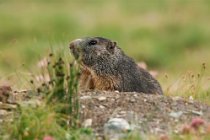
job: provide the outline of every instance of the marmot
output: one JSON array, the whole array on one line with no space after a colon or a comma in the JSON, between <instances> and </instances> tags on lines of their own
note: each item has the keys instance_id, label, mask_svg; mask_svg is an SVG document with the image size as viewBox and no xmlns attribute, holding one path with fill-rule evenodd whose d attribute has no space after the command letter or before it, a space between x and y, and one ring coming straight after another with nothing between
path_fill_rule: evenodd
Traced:
<instances>
[{"instance_id":1,"label":"marmot","mask_svg":"<svg viewBox=\"0 0 210 140\"><path fill-rule=\"evenodd\" d=\"M147 71L141 68L135 63L133 59L129 57L118 47L117 43L108 39L100 37L85 37L87 38L77 39L71 42L69 46L72 53L76 60L78 60L81 65L81 70L80 85L84 88L89 89L106 90L110 91L129 92L139 92L155 94L163 94L161 87L157 80L152 77Z\"/></svg>"}]
</instances>

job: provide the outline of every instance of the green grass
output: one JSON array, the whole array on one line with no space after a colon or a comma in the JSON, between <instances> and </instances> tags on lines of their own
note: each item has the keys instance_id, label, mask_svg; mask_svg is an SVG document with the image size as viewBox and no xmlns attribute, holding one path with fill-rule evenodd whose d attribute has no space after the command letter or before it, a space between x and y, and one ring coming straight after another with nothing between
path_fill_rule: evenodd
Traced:
<instances>
[{"instance_id":1,"label":"green grass","mask_svg":"<svg viewBox=\"0 0 210 140\"><path fill-rule=\"evenodd\" d=\"M11 126L11 124L7 124L7 128L4 131L6 130L5 135L8 134L8 139L12 139L17 138L21 140L21 139L28 140L36 139L41 139L45 136L48 135L52 135L56 138L58 139L62 139L65 135L66 131L64 127L63 129L57 122L59 115L54 112L52 108L49 108L49 106L42 105L40 106L35 108L27 107L21 107L20 113L17 119L16 118Z\"/></svg>"},{"instance_id":2,"label":"green grass","mask_svg":"<svg viewBox=\"0 0 210 140\"><path fill-rule=\"evenodd\" d=\"M55 108L57 108L57 106L50 106L44 103L40 105L35 107L23 107L25 106L20 107L19 113L16 116L12 123L5 123L4 126L1 126L0 134L0 139L3 140L9 140L13 139L24 140L32 140L39 139L41 140L45 138L43 137L49 136L53 137L56 140L75 140L84 139L85 137L89 137L89 140L93 138L92 130L87 128L77 128L77 129L70 127L64 127L61 123L68 121L67 117L62 114L58 113Z\"/></svg>"},{"instance_id":3,"label":"green grass","mask_svg":"<svg viewBox=\"0 0 210 140\"><path fill-rule=\"evenodd\" d=\"M79 75L78 66L70 63L64 53L61 50L60 52L56 51L55 53L50 53L48 57L40 62L40 68L41 78L37 79L34 75L32 80L28 80L28 86L31 90L27 93L31 95L32 105L25 105L24 101L18 102L18 109L14 111L14 115L12 118L12 122L5 122L1 128L0 135L1 133L0 139L18 139L22 140L42 139L46 136L51 136L56 139L79 139L84 134L88 132L91 138L91 130L84 128L79 128L81 125L79 121L79 110L80 106L79 102L78 87L78 77ZM39 104L33 103L33 99L39 100Z\"/></svg>"},{"instance_id":4,"label":"green grass","mask_svg":"<svg viewBox=\"0 0 210 140\"><path fill-rule=\"evenodd\" d=\"M126 53L137 61L145 61L151 69L159 70L158 78L167 96L182 96L188 98L191 96L195 99L210 104L209 68L210 64L210 40L210 20L209 16L210 12L210 2L206 0L193 1L187 0L153 0L149 1L143 0L133 0L129 1L125 0L108 0L104 1L98 0L35 0L0 0L0 85L9 82L17 89L25 89L32 88L33 90L42 87L42 91L48 100L35 109L31 108L21 108L20 115L13 125L8 126L7 131L11 138L26 139L42 139L44 136L53 134L56 139L63 139L64 135L73 139L82 139L85 134L91 131L84 129L68 130L78 125L77 121L78 105L77 99L73 100L72 93L77 93L77 83L75 78L68 80L58 74L72 77L76 73L71 73L69 64L52 66L55 62L59 61L60 56L65 62L73 59L69 53L68 45L71 40L86 36L102 36L117 41L119 45ZM45 70L40 72L37 68L37 62L41 60L53 50L60 50L66 54L56 54L59 56L51 57L52 62ZM53 84L45 83L41 82L40 86L35 80L33 85L28 84L30 80L36 78L34 73L41 75L48 73L53 80ZM71 126L63 126L63 118L66 119L63 114L70 114L74 117L73 122L70 122ZM55 107L46 102L57 102L63 100L71 104L59 104ZM130 135L127 139L140 139L141 136ZM178 136L174 136L170 139L183 139ZM62 91L65 95L55 94ZM205 70L201 65L205 63ZM64 109L59 110L55 109L60 107ZM191 137L186 136L186 139L192 139ZM54 129L50 129L51 124Z\"/></svg>"},{"instance_id":5,"label":"green grass","mask_svg":"<svg viewBox=\"0 0 210 140\"><path fill-rule=\"evenodd\" d=\"M209 2L204 0L198 1L190 1L172 0L168 1L164 0L157 2L154 0L150 1L140 0L141 1L133 0L129 2L123 0L111 1L97 1L93 0L85 1L66 0L58 1L23 1L25 0L17 1L1 1L0 6L0 16L1 20L0 27L0 55L1 73L9 73L19 68L20 64L34 65L40 55L41 57L51 45L58 46L68 49L68 43L73 39L85 36L104 36L117 41L127 54L139 61L141 60L145 61L152 67L169 70L168 66L172 66L176 71L185 69L181 67L178 70L175 65L181 57L183 61L188 55L184 54L190 50L196 50L202 48L206 51L209 51L209 44L210 29L209 27L210 21L208 17L210 11L208 7ZM210 56L206 56L205 62L209 64L208 60ZM195 62L192 69L201 63Z\"/></svg>"},{"instance_id":6,"label":"green grass","mask_svg":"<svg viewBox=\"0 0 210 140\"><path fill-rule=\"evenodd\" d=\"M201 66L199 74L192 71L189 71L182 75L176 80L172 82L171 82L169 77L166 75L164 79L167 84L163 85L165 86L165 95L170 96L181 96L186 98L187 99L192 98L208 104L210 104L210 89L208 85L209 83L209 79L210 78L206 77L206 71L207 71L205 62Z\"/></svg>"}]
</instances>

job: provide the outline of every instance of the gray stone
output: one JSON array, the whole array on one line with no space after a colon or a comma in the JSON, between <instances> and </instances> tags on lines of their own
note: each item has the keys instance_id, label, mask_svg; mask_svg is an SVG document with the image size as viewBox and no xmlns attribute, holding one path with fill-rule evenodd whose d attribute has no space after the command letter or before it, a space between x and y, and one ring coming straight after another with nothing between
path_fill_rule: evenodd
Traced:
<instances>
[{"instance_id":1,"label":"gray stone","mask_svg":"<svg viewBox=\"0 0 210 140\"><path fill-rule=\"evenodd\" d=\"M131 128L129 124L125 119L119 118L111 118L104 126L105 133L114 132L126 132L131 130Z\"/></svg>"},{"instance_id":2,"label":"gray stone","mask_svg":"<svg viewBox=\"0 0 210 140\"><path fill-rule=\"evenodd\" d=\"M109 139L113 140L117 140L121 139L126 136L126 132L127 132L131 131L131 127L129 123L124 119L120 118L111 118L104 126L104 131L105 137L107 137Z\"/></svg>"}]
</instances>

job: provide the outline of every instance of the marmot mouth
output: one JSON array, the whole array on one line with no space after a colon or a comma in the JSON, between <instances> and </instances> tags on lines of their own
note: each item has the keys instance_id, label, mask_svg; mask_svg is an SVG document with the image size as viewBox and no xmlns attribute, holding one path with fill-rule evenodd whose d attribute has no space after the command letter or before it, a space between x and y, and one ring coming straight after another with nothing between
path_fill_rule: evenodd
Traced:
<instances>
[{"instance_id":1,"label":"marmot mouth","mask_svg":"<svg viewBox=\"0 0 210 140\"><path fill-rule=\"evenodd\" d=\"M71 51L71 55L72 53L74 57L77 61L79 59L81 51L80 53L80 50L78 48L75 48L70 50Z\"/></svg>"},{"instance_id":2,"label":"marmot mouth","mask_svg":"<svg viewBox=\"0 0 210 140\"><path fill-rule=\"evenodd\" d=\"M75 59L78 59L80 55L80 53L81 51L79 46L81 41L83 40L81 39L75 39L77 40L73 40L69 45L70 50L73 55L74 55Z\"/></svg>"}]
</instances>

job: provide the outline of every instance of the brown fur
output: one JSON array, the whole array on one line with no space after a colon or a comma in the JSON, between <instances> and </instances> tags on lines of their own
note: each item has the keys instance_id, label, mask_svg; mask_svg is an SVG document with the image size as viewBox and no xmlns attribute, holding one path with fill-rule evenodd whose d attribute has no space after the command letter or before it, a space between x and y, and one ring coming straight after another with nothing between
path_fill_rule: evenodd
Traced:
<instances>
[{"instance_id":1,"label":"brown fur","mask_svg":"<svg viewBox=\"0 0 210 140\"><path fill-rule=\"evenodd\" d=\"M92 89L105 90L109 90L111 91L116 89L116 85L119 85L120 80L117 79L119 78L112 76L100 76L96 75L93 71L88 70L88 68L83 68L82 73L80 77L80 82L79 80L80 88L83 89Z\"/></svg>"},{"instance_id":2,"label":"brown fur","mask_svg":"<svg viewBox=\"0 0 210 140\"><path fill-rule=\"evenodd\" d=\"M113 76L101 76L93 75L93 80L92 78L95 88L101 90L113 91L115 90L117 85L119 85L119 80L117 80L117 78Z\"/></svg>"},{"instance_id":3,"label":"brown fur","mask_svg":"<svg viewBox=\"0 0 210 140\"><path fill-rule=\"evenodd\" d=\"M83 68L82 71L80 78L79 84L81 89L94 89L95 88L91 74L91 73L87 68Z\"/></svg>"}]
</instances>

